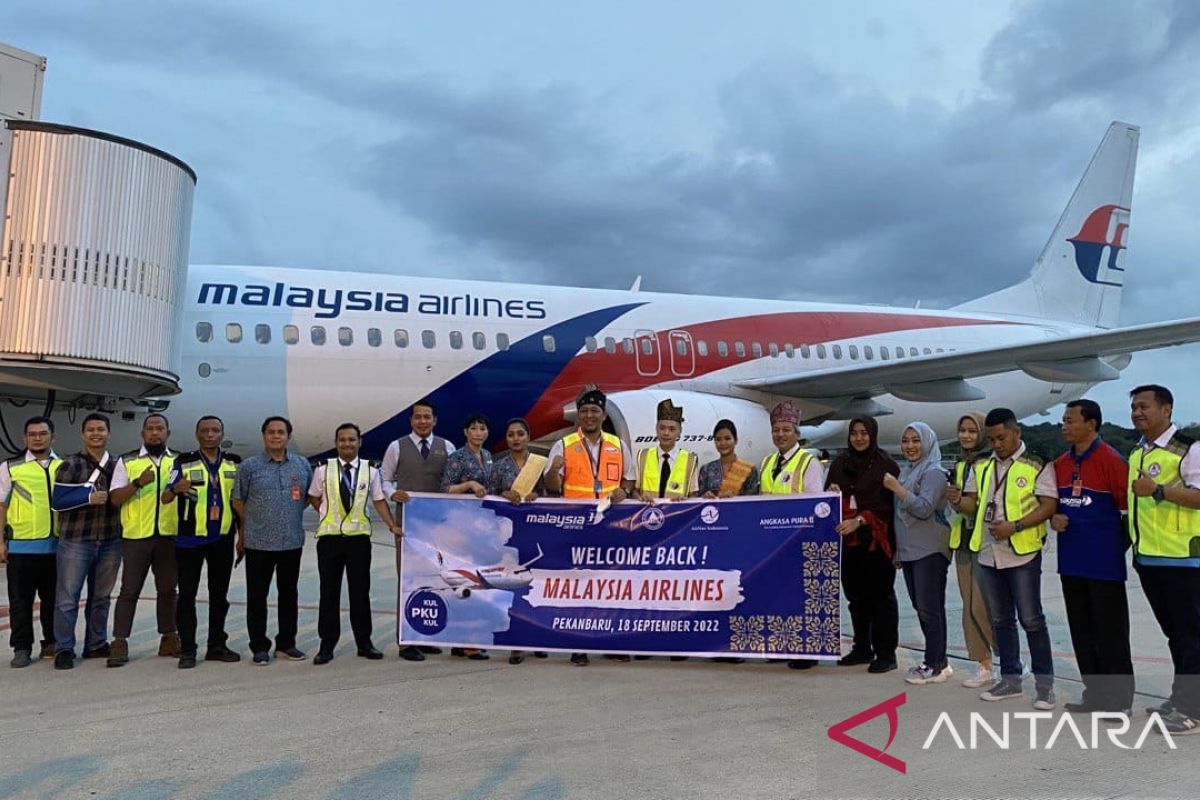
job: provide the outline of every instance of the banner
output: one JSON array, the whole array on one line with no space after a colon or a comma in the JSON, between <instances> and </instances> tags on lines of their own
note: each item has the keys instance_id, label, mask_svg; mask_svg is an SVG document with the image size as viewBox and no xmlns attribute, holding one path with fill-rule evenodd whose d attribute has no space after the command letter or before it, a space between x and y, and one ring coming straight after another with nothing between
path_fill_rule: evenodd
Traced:
<instances>
[{"instance_id":1,"label":"banner","mask_svg":"<svg viewBox=\"0 0 1200 800\"><path fill-rule=\"evenodd\" d=\"M518 506L497 498L413 494L405 508L400 581L398 640L407 644L577 652L836 659L840 654L840 501L837 493L687 501L651 505L627 501L601 510L595 502L543 500Z\"/></svg>"}]
</instances>

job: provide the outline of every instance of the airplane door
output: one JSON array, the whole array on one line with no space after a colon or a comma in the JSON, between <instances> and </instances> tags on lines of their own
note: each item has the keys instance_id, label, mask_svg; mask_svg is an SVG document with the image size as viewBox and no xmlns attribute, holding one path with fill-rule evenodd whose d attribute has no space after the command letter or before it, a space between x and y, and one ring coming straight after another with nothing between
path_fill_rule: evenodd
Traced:
<instances>
[{"instance_id":1,"label":"airplane door","mask_svg":"<svg viewBox=\"0 0 1200 800\"><path fill-rule=\"evenodd\" d=\"M672 330L669 334L669 341L671 365L673 374L679 377L685 377L693 375L695 370L695 356L692 338L688 331Z\"/></svg>"},{"instance_id":2,"label":"airplane door","mask_svg":"<svg viewBox=\"0 0 1200 800\"><path fill-rule=\"evenodd\" d=\"M639 375L648 376L654 376L659 374L661 370L661 355L657 335L654 331L644 330L635 331L635 342L636 364Z\"/></svg>"}]
</instances>

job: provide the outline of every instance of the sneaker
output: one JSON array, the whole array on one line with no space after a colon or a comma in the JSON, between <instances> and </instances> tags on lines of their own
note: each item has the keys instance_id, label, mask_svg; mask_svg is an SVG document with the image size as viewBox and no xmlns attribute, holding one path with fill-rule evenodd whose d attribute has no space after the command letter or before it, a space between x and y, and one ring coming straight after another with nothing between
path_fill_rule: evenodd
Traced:
<instances>
[{"instance_id":1,"label":"sneaker","mask_svg":"<svg viewBox=\"0 0 1200 800\"><path fill-rule=\"evenodd\" d=\"M171 633L163 634L160 641L160 646L157 655L161 657L172 657L176 658L180 657L181 651L181 643L177 633L173 632Z\"/></svg>"},{"instance_id":2,"label":"sneaker","mask_svg":"<svg viewBox=\"0 0 1200 800\"><path fill-rule=\"evenodd\" d=\"M915 685L923 685L944 682L953 675L953 670L948 664L940 670L935 670L923 663L909 669L905 679L907 683Z\"/></svg>"},{"instance_id":3,"label":"sneaker","mask_svg":"<svg viewBox=\"0 0 1200 800\"><path fill-rule=\"evenodd\" d=\"M69 670L74 668L74 663L75 659L74 652L69 650L63 650L55 654L54 667L57 670Z\"/></svg>"},{"instance_id":4,"label":"sneaker","mask_svg":"<svg viewBox=\"0 0 1200 800\"><path fill-rule=\"evenodd\" d=\"M126 638L114 638L109 648L109 654L105 665L110 668L120 667L128 663L129 659L128 648L128 644ZM89 658L85 652L84 658Z\"/></svg>"},{"instance_id":5,"label":"sneaker","mask_svg":"<svg viewBox=\"0 0 1200 800\"><path fill-rule=\"evenodd\" d=\"M874 659L873 655L870 651L858 650L852 649L848 654L840 658L837 662L838 666L853 666L866 664L870 664Z\"/></svg>"},{"instance_id":6,"label":"sneaker","mask_svg":"<svg viewBox=\"0 0 1200 800\"><path fill-rule=\"evenodd\" d=\"M275 652L276 658L280 658L297 661L304 660L308 658L305 652L300 650L294 646L284 649L277 648Z\"/></svg>"},{"instance_id":7,"label":"sneaker","mask_svg":"<svg viewBox=\"0 0 1200 800\"><path fill-rule=\"evenodd\" d=\"M269 664L271 659L270 653L268 651L254 652L253 659L253 664L257 666L264 666Z\"/></svg>"},{"instance_id":8,"label":"sneaker","mask_svg":"<svg viewBox=\"0 0 1200 800\"><path fill-rule=\"evenodd\" d=\"M188 669L195 668L197 661L197 654L193 651L180 654L177 667L180 669Z\"/></svg>"},{"instance_id":9,"label":"sneaker","mask_svg":"<svg viewBox=\"0 0 1200 800\"><path fill-rule=\"evenodd\" d=\"M1033 703L1033 706L1036 710L1047 711L1053 710L1057 706L1057 702L1055 694L1052 688L1038 688L1036 691L1036 698Z\"/></svg>"},{"instance_id":10,"label":"sneaker","mask_svg":"<svg viewBox=\"0 0 1200 800\"><path fill-rule=\"evenodd\" d=\"M1200 720L1191 717L1177 710L1175 710L1162 717L1163 726L1172 736L1181 735L1185 735L1200 734Z\"/></svg>"},{"instance_id":11,"label":"sneaker","mask_svg":"<svg viewBox=\"0 0 1200 800\"><path fill-rule=\"evenodd\" d=\"M984 667L981 663L978 667L974 674L964 679L961 683L962 687L975 689L990 685L996 681L991 667Z\"/></svg>"},{"instance_id":12,"label":"sneaker","mask_svg":"<svg viewBox=\"0 0 1200 800\"><path fill-rule=\"evenodd\" d=\"M32 662L32 651L28 649L24 649L14 651L14 655L10 662L10 667L15 668L22 668L30 666Z\"/></svg>"},{"instance_id":13,"label":"sneaker","mask_svg":"<svg viewBox=\"0 0 1200 800\"><path fill-rule=\"evenodd\" d=\"M240 661L241 657L239 653L231 650L223 645L218 646L211 646L206 650L205 661L217 661L225 663L235 663Z\"/></svg>"},{"instance_id":14,"label":"sneaker","mask_svg":"<svg viewBox=\"0 0 1200 800\"><path fill-rule=\"evenodd\" d=\"M980 698L985 701L993 702L1017 698L1023 696L1023 692L1019 680L1012 678L1002 678L986 691L980 694Z\"/></svg>"},{"instance_id":15,"label":"sneaker","mask_svg":"<svg viewBox=\"0 0 1200 800\"><path fill-rule=\"evenodd\" d=\"M57 653L57 647L54 641L46 644L42 645L39 656L41 660L54 659Z\"/></svg>"},{"instance_id":16,"label":"sneaker","mask_svg":"<svg viewBox=\"0 0 1200 800\"><path fill-rule=\"evenodd\" d=\"M892 671L897 669L897 663L894 657L889 659L885 659L877 658L870 663L867 672L874 674L880 674Z\"/></svg>"}]
</instances>

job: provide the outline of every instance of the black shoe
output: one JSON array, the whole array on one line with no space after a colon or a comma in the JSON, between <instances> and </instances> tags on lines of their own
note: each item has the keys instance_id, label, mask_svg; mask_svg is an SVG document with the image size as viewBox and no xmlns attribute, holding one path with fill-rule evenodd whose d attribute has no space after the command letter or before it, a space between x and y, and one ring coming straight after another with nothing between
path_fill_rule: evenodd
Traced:
<instances>
[{"instance_id":1,"label":"black shoe","mask_svg":"<svg viewBox=\"0 0 1200 800\"><path fill-rule=\"evenodd\" d=\"M94 659L103 658L107 659L111 653L111 645L107 642L100 646L90 650L85 650L81 657L84 659Z\"/></svg>"},{"instance_id":2,"label":"black shoe","mask_svg":"<svg viewBox=\"0 0 1200 800\"><path fill-rule=\"evenodd\" d=\"M333 660L334 655L331 651L319 650L317 654L313 659L313 665L323 665L328 663Z\"/></svg>"},{"instance_id":3,"label":"black shoe","mask_svg":"<svg viewBox=\"0 0 1200 800\"><path fill-rule=\"evenodd\" d=\"M483 660L489 660L490 657L486 650L477 650L465 656L469 660L474 660L478 661Z\"/></svg>"},{"instance_id":4,"label":"black shoe","mask_svg":"<svg viewBox=\"0 0 1200 800\"><path fill-rule=\"evenodd\" d=\"M746 659L741 657L717 657L710 659L716 663L740 664L745 662Z\"/></svg>"},{"instance_id":5,"label":"black shoe","mask_svg":"<svg viewBox=\"0 0 1200 800\"><path fill-rule=\"evenodd\" d=\"M688 657L684 656L670 656L669 659L672 662L680 662L688 660Z\"/></svg>"},{"instance_id":6,"label":"black shoe","mask_svg":"<svg viewBox=\"0 0 1200 800\"><path fill-rule=\"evenodd\" d=\"M632 658L628 655L624 654L604 654L604 659L620 662L630 662Z\"/></svg>"},{"instance_id":7,"label":"black shoe","mask_svg":"<svg viewBox=\"0 0 1200 800\"><path fill-rule=\"evenodd\" d=\"M409 646L403 647L399 650L399 657L407 661L419 662L425 660L425 656L420 649L414 646Z\"/></svg>"},{"instance_id":8,"label":"black shoe","mask_svg":"<svg viewBox=\"0 0 1200 800\"><path fill-rule=\"evenodd\" d=\"M1104 709L1094 705L1089 704L1085 702L1068 702L1063 705L1064 710L1070 713L1090 714L1104 711Z\"/></svg>"},{"instance_id":9,"label":"black shoe","mask_svg":"<svg viewBox=\"0 0 1200 800\"><path fill-rule=\"evenodd\" d=\"M432 655L438 655L444 653L441 648L434 646L421 645L416 647L421 653Z\"/></svg>"},{"instance_id":10,"label":"black shoe","mask_svg":"<svg viewBox=\"0 0 1200 800\"><path fill-rule=\"evenodd\" d=\"M870 664L874 659L873 655L870 651L854 650L852 648L851 652L841 658L837 662L838 666L853 666L865 664Z\"/></svg>"},{"instance_id":11,"label":"black shoe","mask_svg":"<svg viewBox=\"0 0 1200 800\"><path fill-rule=\"evenodd\" d=\"M897 669L897 663L894 658L888 659L883 659L877 658L870 663L867 672L875 674L880 674L892 671Z\"/></svg>"},{"instance_id":12,"label":"black shoe","mask_svg":"<svg viewBox=\"0 0 1200 800\"><path fill-rule=\"evenodd\" d=\"M457 647L452 647L450 650L450 655L453 657L466 657L466 653L465 648Z\"/></svg>"},{"instance_id":13,"label":"black shoe","mask_svg":"<svg viewBox=\"0 0 1200 800\"><path fill-rule=\"evenodd\" d=\"M357 648L357 656L371 660L379 660L383 658L383 653L371 644Z\"/></svg>"},{"instance_id":14,"label":"black shoe","mask_svg":"<svg viewBox=\"0 0 1200 800\"><path fill-rule=\"evenodd\" d=\"M195 652L183 652L180 656L177 665L179 669L191 669L196 667L197 663L197 656Z\"/></svg>"},{"instance_id":15,"label":"black shoe","mask_svg":"<svg viewBox=\"0 0 1200 800\"><path fill-rule=\"evenodd\" d=\"M1156 706L1148 706L1144 708L1147 715L1157 713L1163 716L1165 716L1175 711L1175 707L1173 703L1169 698Z\"/></svg>"},{"instance_id":16,"label":"black shoe","mask_svg":"<svg viewBox=\"0 0 1200 800\"><path fill-rule=\"evenodd\" d=\"M524 662L524 656L521 654L511 654L508 659L508 663L511 665L518 665Z\"/></svg>"},{"instance_id":17,"label":"black shoe","mask_svg":"<svg viewBox=\"0 0 1200 800\"><path fill-rule=\"evenodd\" d=\"M538 659L544 659L548 658L549 654L543 651L534 651L533 656Z\"/></svg>"},{"instance_id":18,"label":"black shoe","mask_svg":"<svg viewBox=\"0 0 1200 800\"><path fill-rule=\"evenodd\" d=\"M223 645L218 646L211 646L206 650L205 661L217 661L225 663L235 663L241 660L240 654Z\"/></svg>"},{"instance_id":19,"label":"black shoe","mask_svg":"<svg viewBox=\"0 0 1200 800\"><path fill-rule=\"evenodd\" d=\"M814 668L817 664L816 660L808 659L796 659L794 660L789 660L787 665L789 669L804 670Z\"/></svg>"},{"instance_id":20,"label":"black shoe","mask_svg":"<svg viewBox=\"0 0 1200 800\"><path fill-rule=\"evenodd\" d=\"M652 657L648 655L633 655L633 660L641 661L644 660L648 660Z\"/></svg>"},{"instance_id":21,"label":"black shoe","mask_svg":"<svg viewBox=\"0 0 1200 800\"><path fill-rule=\"evenodd\" d=\"M589 656L585 653L572 653L570 659L571 664L577 666L587 666L589 663Z\"/></svg>"},{"instance_id":22,"label":"black shoe","mask_svg":"<svg viewBox=\"0 0 1200 800\"><path fill-rule=\"evenodd\" d=\"M54 666L55 670L69 670L74 668L74 663L75 659L73 651L64 650L58 652L55 657Z\"/></svg>"}]
</instances>

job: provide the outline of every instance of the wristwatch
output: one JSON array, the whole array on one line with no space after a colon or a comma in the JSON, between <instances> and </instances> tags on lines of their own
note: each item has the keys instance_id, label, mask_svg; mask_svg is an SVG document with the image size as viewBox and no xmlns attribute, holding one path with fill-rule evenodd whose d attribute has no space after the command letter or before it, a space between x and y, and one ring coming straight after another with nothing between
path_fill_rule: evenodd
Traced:
<instances>
[{"instance_id":1,"label":"wristwatch","mask_svg":"<svg viewBox=\"0 0 1200 800\"><path fill-rule=\"evenodd\" d=\"M1023 520L1017 519L1019 520L1014 521L1014 531L1019 532L1023 530L1025 526Z\"/></svg>"},{"instance_id":2,"label":"wristwatch","mask_svg":"<svg viewBox=\"0 0 1200 800\"><path fill-rule=\"evenodd\" d=\"M867 525L865 518L860 515L855 518L857 523L858 527L863 527Z\"/></svg>"},{"instance_id":3,"label":"wristwatch","mask_svg":"<svg viewBox=\"0 0 1200 800\"><path fill-rule=\"evenodd\" d=\"M1162 485L1157 485L1152 495L1152 496L1156 503L1162 503L1165 499L1165 487Z\"/></svg>"}]
</instances>

